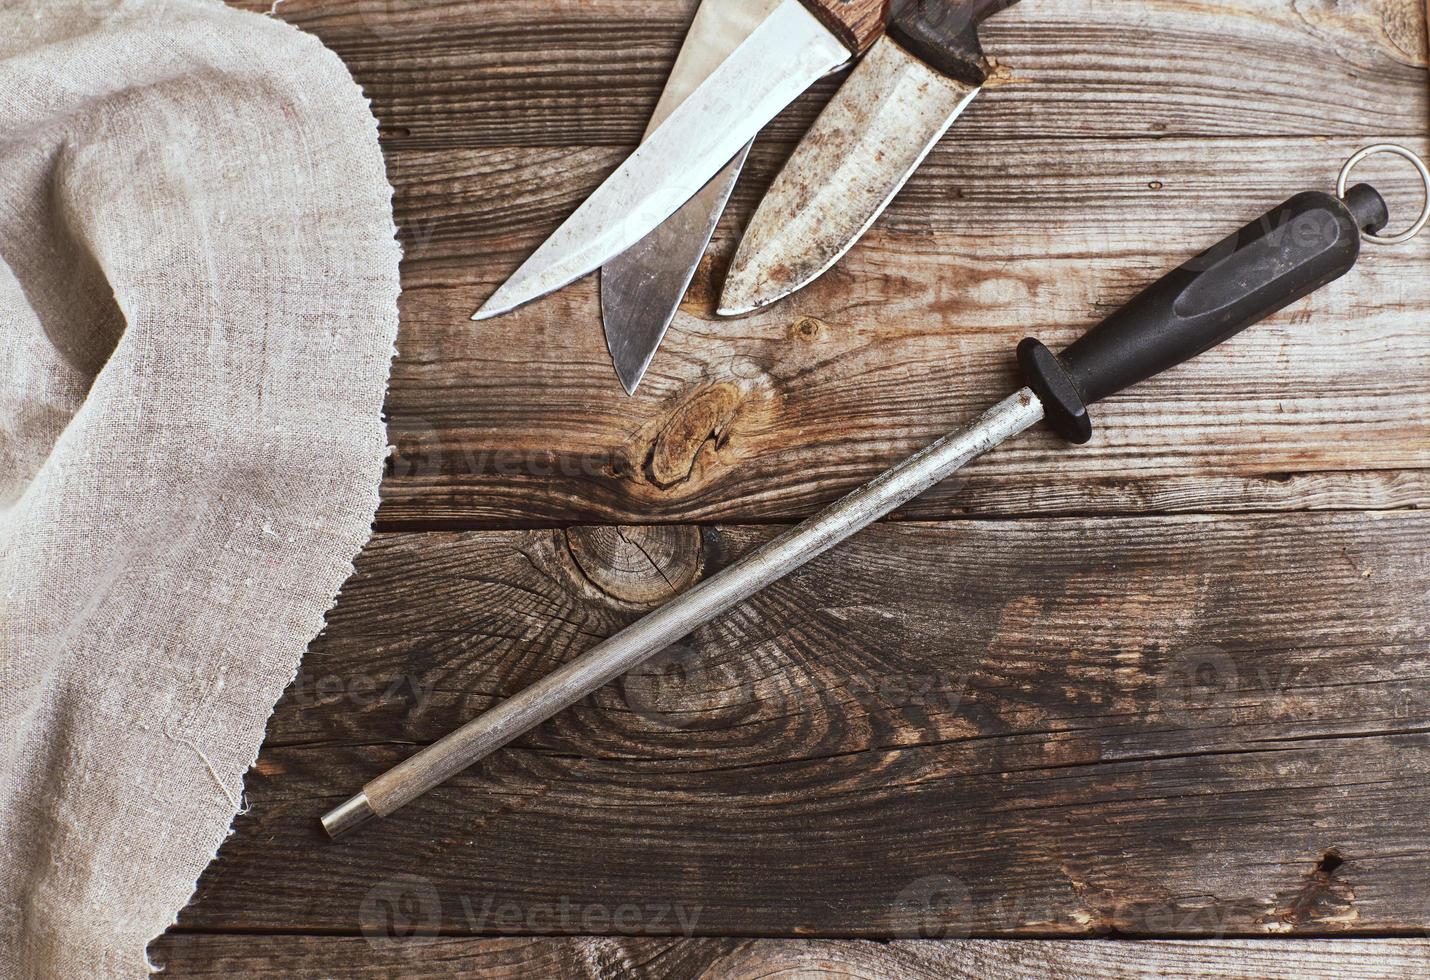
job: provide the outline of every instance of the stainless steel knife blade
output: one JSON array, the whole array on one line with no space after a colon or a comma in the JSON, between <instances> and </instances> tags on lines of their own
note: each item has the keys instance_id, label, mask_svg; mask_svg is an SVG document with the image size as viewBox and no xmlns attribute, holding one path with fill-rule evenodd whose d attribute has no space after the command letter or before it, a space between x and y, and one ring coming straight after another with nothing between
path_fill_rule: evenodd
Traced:
<instances>
[{"instance_id":1,"label":"stainless steel knife blade","mask_svg":"<svg viewBox=\"0 0 1430 980\"><path fill-rule=\"evenodd\" d=\"M983 86L990 70L977 33L981 23L1019 0L905 0L897 4L888 30L842 86L783 169L750 224L729 270L718 313L731 316L752 312L789 295L824 273L861 238Z\"/></svg>"},{"instance_id":2,"label":"stainless steel knife blade","mask_svg":"<svg viewBox=\"0 0 1430 980\"><path fill-rule=\"evenodd\" d=\"M749 149L748 142L725 169L667 220L628 251L606 263L601 270L601 306L604 332L616 372L628 394L634 393L677 312L739 176ZM780 0L702 0L646 133L647 137L776 9Z\"/></svg>"},{"instance_id":3,"label":"stainless steel knife blade","mask_svg":"<svg viewBox=\"0 0 1430 980\"><path fill-rule=\"evenodd\" d=\"M773 13L718 67L472 317L475 321L495 316L554 291L591 272L640 241L706 185L773 118L818 79L850 58L852 50L798 0L783 0Z\"/></svg>"},{"instance_id":4,"label":"stainless steel knife blade","mask_svg":"<svg viewBox=\"0 0 1430 980\"><path fill-rule=\"evenodd\" d=\"M833 266L867 231L981 88L939 73L886 36L880 39L849 77L786 164L752 218L727 275L718 311L721 316L737 316L763 308L806 286Z\"/></svg>"}]
</instances>

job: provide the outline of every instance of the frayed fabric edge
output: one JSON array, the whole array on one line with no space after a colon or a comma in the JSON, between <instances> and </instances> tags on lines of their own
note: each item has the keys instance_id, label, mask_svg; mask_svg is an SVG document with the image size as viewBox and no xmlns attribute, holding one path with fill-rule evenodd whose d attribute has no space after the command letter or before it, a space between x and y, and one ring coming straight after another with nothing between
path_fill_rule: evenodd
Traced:
<instances>
[{"instance_id":1,"label":"frayed fabric edge","mask_svg":"<svg viewBox=\"0 0 1430 980\"><path fill-rule=\"evenodd\" d=\"M387 236L376 244L389 248L394 271L394 284L390 298L391 326L382 390L383 402L390 386L392 365L396 356L401 288L400 265L405 256L392 208L395 192L386 173L386 158L381 149L378 121L372 109L372 101L339 56L315 37L284 21L278 20L287 28L305 37L320 49L322 55L338 65L359 98L366 121L364 129L371 149L375 150L384 173L383 188L388 221ZM380 414L377 421L379 452L373 463L368 505L365 511L368 529L355 544L343 565L343 573L324 609L306 632L309 636L297 652L292 669L285 678L264 719L264 731L276 710L278 701L300 674L304 655L311 644L326 628L328 616L344 586L356 571L355 561L371 538L371 526L380 502L379 488L389 450L387 421ZM261 737L240 778L240 804L236 806L222 840L209 852L204 871L215 860L224 842L235 833L234 821L250 810L244 786L261 753L263 741ZM178 922L179 916L197 891L202 869L190 886L189 895L163 928L145 940L143 951L144 962L150 976L163 973L167 965L153 962L149 948ZM266 15L274 18L284 0L275 0ZM230 8L233 13L243 16L262 16L255 13Z\"/></svg>"}]
</instances>

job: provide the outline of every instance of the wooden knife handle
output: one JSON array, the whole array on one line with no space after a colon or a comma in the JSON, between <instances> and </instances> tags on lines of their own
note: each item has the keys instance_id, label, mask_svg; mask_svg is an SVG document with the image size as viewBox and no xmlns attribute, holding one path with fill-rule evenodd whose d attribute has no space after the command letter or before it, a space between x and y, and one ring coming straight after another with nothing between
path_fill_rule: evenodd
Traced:
<instances>
[{"instance_id":1,"label":"wooden knife handle","mask_svg":"<svg viewBox=\"0 0 1430 980\"><path fill-rule=\"evenodd\" d=\"M955 79L980 87L987 79L990 69L983 52L978 35L978 28L984 20L1014 4L1019 0L898 0L888 27L890 38L933 67Z\"/></svg>"},{"instance_id":2,"label":"wooden knife handle","mask_svg":"<svg viewBox=\"0 0 1430 980\"><path fill-rule=\"evenodd\" d=\"M890 0L802 0L806 7L856 55L861 54L884 32L888 19Z\"/></svg>"}]
</instances>

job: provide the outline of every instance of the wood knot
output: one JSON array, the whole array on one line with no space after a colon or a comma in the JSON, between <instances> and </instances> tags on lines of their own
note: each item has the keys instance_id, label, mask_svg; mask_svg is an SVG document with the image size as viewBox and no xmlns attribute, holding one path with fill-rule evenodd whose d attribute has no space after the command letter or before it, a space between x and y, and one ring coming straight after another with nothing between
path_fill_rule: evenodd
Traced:
<instances>
[{"instance_id":1,"label":"wood knot","mask_svg":"<svg viewBox=\"0 0 1430 980\"><path fill-rule=\"evenodd\" d=\"M1381 25L1387 42L1396 52L1401 61L1415 67L1425 67L1430 60L1430 53L1427 49L1427 33L1425 29L1425 9L1420 0L1383 0L1381 12Z\"/></svg>"},{"instance_id":2,"label":"wood knot","mask_svg":"<svg viewBox=\"0 0 1430 980\"><path fill-rule=\"evenodd\" d=\"M679 407L656 434L644 465L645 475L652 484L664 490L690 480L706 447L718 453L728 441L732 422L744 397L744 390L738 384L723 382L704 389Z\"/></svg>"},{"instance_id":3,"label":"wood knot","mask_svg":"<svg viewBox=\"0 0 1430 980\"><path fill-rule=\"evenodd\" d=\"M1332 847L1325 850L1298 886L1275 896L1272 910L1258 918L1257 922L1270 932L1292 932L1305 929L1341 929L1353 927L1359 917L1355 892L1344 878L1344 870L1347 860L1337 848Z\"/></svg>"},{"instance_id":4,"label":"wood knot","mask_svg":"<svg viewBox=\"0 0 1430 980\"><path fill-rule=\"evenodd\" d=\"M690 587L699 577L702 566L702 539L698 528L687 526L659 526L625 527L603 526L572 528L565 533L569 552L584 578L603 594L620 602L643 607L659 606Z\"/></svg>"},{"instance_id":5,"label":"wood knot","mask_svg":"<svg viewBox=\"0 0 1430 980\"><path fill-rule=\"evenodd\" d=\"M828 324L812 316L804 316L792 323L787 332L788 338L792 341L801 341L812 342L818 340L823 335Z\"/></svg>"},{"instance_id":6,"label":"wood knot","mask_svg":"<svg viewBox=\"0 0 1430 980\"><path fill-rule=\"evenodd\" d=\"M1422 68L1427 65L1424 0L1359 0L1353 3L1342 0L1298 0L1291 6L1294 13L1331 49L1355 58L1362 54L1361 45L1368 40L1377 45L1392 59L1409 67ZM1355 50L1349 47L1349 42L1358 42Z\"/></svg>"}]
</instances>

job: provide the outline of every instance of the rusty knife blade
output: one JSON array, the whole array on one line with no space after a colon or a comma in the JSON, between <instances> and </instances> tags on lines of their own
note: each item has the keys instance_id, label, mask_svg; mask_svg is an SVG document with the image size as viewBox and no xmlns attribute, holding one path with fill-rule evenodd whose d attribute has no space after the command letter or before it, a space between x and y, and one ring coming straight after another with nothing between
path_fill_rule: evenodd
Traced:
<instances>
[{"instance_id":1,"label":"rusty knife blade","mask_svg":"<svg viewBox=\"0 0 1430 980\"><path fill-rule=\"evenodd\" d=\"M725 169L666 221L629 250L604 265L601 272L601 310L606 339L616 372L628 394L634 393L675 316L710 241L750 150L747 143ZM702 0L648 128L647 137L774 11L780 0Z\"/></svg>"},{"instance_id":2,"label":"rusty knife blade","mask_svg":"<svg viewBox=\"0 0 1430 980\"><path fill-rule=\"evenodd\" d=\"M982 87L940 73L887 36L881 38L849 77L786 164L752 219L730 267L719 306L719 315L736 316L759 310L804 287L833 266L867 231Z\"/></svg>"}]
</instances>

